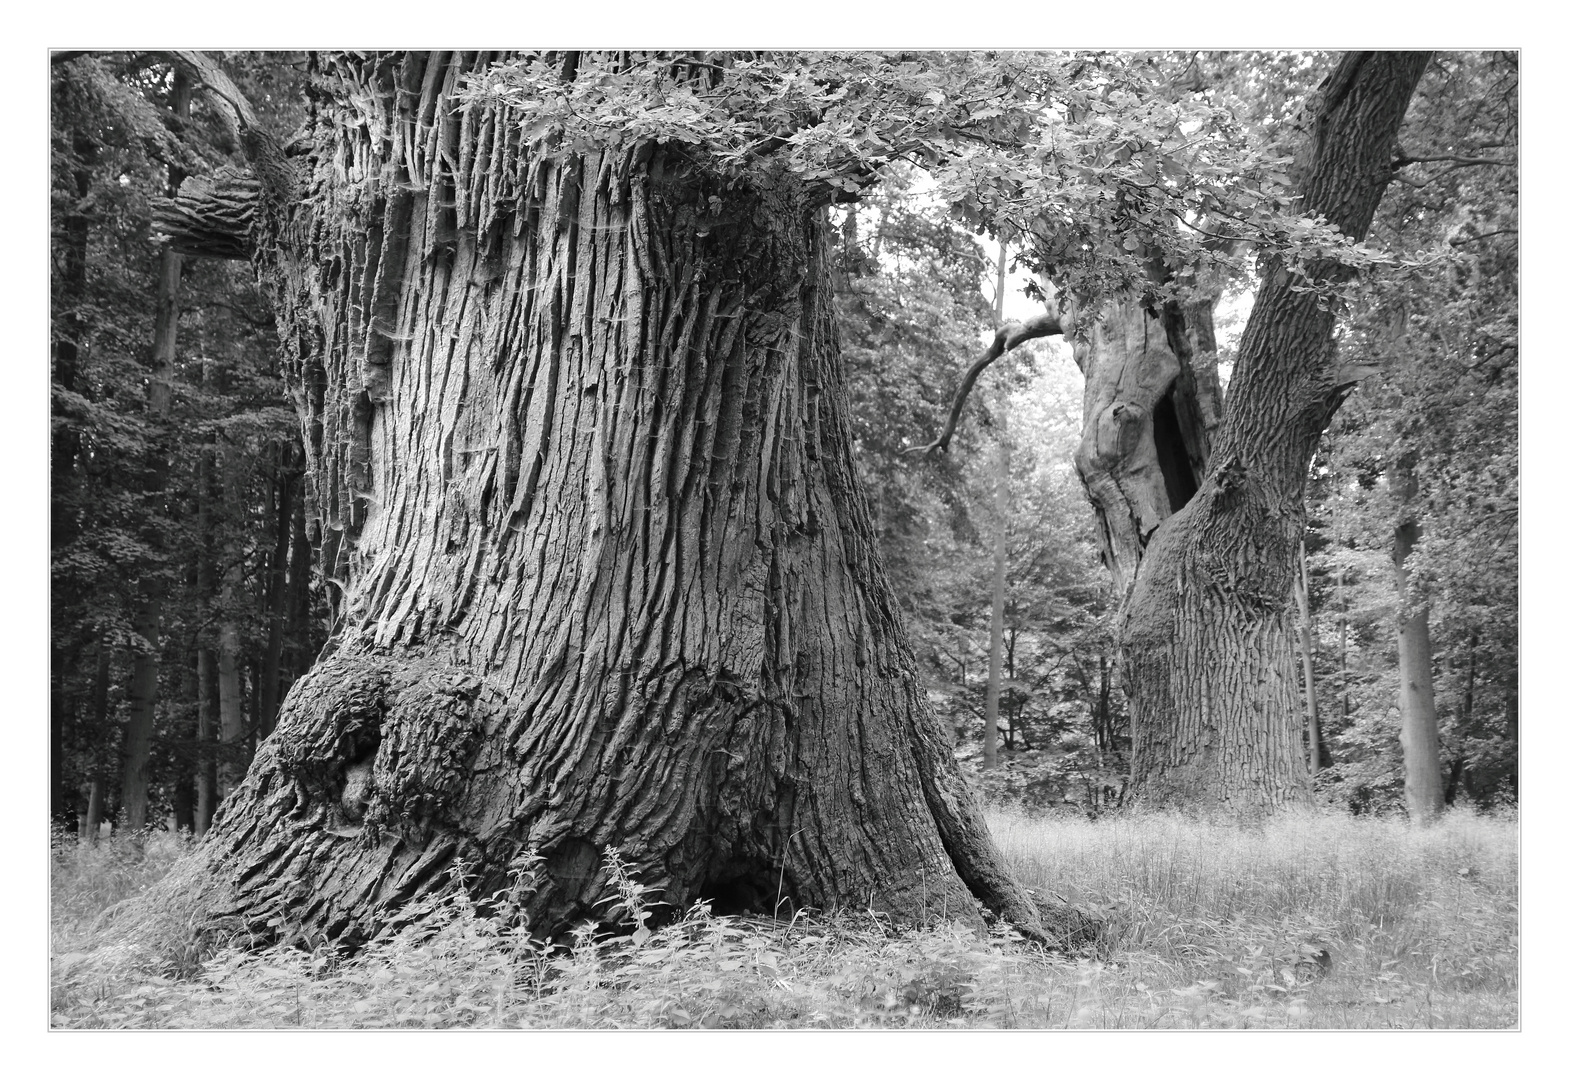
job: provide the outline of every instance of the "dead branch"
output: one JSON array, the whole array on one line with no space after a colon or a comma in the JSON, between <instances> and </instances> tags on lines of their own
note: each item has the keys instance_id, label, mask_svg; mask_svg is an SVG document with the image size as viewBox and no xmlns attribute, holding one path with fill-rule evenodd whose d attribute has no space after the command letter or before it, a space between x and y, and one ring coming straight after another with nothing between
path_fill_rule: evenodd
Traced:
<instances>
[{"instance_id":1,"label":"dead branch","mask_svg":"<svg viewBox=\"0 0 1569 1080\"><path fill-rule=\"evenodd\" d=\"M1003 354L1030 340L1065 333L1062 316L1055 306L1051 309L1025 322L1009 321L998 328L989 349L971 365L962 380L955 396L946 425L938 438L929 444L904 450L906 454L928 454L938 451L946 452L950 441L955 432L966 401L981 373Z\"/></svg>"}]
</instances>

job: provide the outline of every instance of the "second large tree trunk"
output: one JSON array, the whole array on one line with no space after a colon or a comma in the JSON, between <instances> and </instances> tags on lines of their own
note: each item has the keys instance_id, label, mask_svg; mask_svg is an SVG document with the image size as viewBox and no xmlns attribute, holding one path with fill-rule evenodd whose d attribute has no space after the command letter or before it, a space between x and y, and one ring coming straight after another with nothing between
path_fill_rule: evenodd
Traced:
<instances>
[{"instance_id":1,"label":"second large tree trunk","mask_svg":"<svg viewBox=\"0 0 1569 1080\"><path fill-rule=\"evenodd\" d=\"M545 879L527 909L537 933L602 913L610 847L668 904L706 897L747 909L871 907L903 920L974 916L982 903L1045 939L1071 941L1090 925L1067 908L1037 909L1001 863L924 693L879 559L852 455L826 271L825 223L795 178L763 166L728 176L651 143L572 156L538 154L521 145L522 114L454 98L462 76L487 62L473 53L333 58L319 75L313 153L296 167L262 149L263 186L299 185L264 197L259 233L305 426L315 517L329 571L343 589L330 656L295 685L241 787L226 801L201 855L208 911L263 929L273 917L345 941L373 934L410 901L445 886L444 872L461 858L484 893L500 886L513 859L530 849L544 856Z\"/></svg>"},{"instance_id":2,"label":"second large tree trunk","mask_svg":"<svg viewBox=\"0 0 1569 1080\"><path fill-rule=\"evenodd\" d=\"M1304 495L1308 466L1322 432L1352 383L1335 369L1334 313L1310 292L1292 290L1301 280L1268 261L1242 341L1209 473L1189 503L1159 527L1146 551L1126 612L1123 640L1134 745L1133 787L1146 802L1184 804L1243 816L1312 800L1302 746L1292 638L1292 588L1305 516ZM1322 214L1350 237L1364 237L1390 175L1393 144L1408 100L1426 63L1427 53L1349 54L1321 88L1308 120L1313 127L1299 159L1303 213ZM1342 273L1331 263L1308 267L1317 279L1334 279Z\"/></svg>"}]
</instances>

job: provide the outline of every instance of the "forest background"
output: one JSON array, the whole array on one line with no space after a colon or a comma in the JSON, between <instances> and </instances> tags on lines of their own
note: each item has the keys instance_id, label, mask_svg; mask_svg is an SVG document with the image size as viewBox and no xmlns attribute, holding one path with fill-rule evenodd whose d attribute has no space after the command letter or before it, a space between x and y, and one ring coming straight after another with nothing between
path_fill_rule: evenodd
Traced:
<instances>
[{"instance_id":1,"label":"forest background","mask_svg":"<svg viewBox=\"0 0 1569 1080\"><path fill-rule=\"evenodd\" d=\"M151 205L238 153L227 130L156 55L132 52L66 60L52 70L54 375L51 444L51 818L91 837L106 821L202 833L272 726L291 683L310 667L327 634L334 588L309 532L304 453L280 373L273 319L244 262L182 259L162 247ZM1334 418L1314 463L1298 588L1304 726L1320 802L1361 814L1404 807L1398 628L1426 612L1443 804L1512 806L1519 788L1516 251L1515 56L1445 53L1420 91L1405 131L1417 154L1386 196L1371 241L1409 262L1365 287L1343 337L1344 362L1371 375ZM1132 750L1116 645L1117 600L1080 479L1083 378L1060 339L1029 342L989 368L945 449L921 450L943 427L956 385L1002 320L1032 317L1051 289L969 225L974 209L908 166L834 213L834 276L856 451L881 549L931 696L992 803L1101 812L1122 805ZM1262 139L1324 75L1326 54L1273 52L1243 62L1194 59L1191 71ZM299 120L303 60L290 54L231 53L229 66L276 131ZM1215 295L1219 380L1225 384L1254 285L1247 268ZM1150 56L1180 80L1183 55ZM994 712L997 747L984 735Z\"/></svg>"}]
</instances>

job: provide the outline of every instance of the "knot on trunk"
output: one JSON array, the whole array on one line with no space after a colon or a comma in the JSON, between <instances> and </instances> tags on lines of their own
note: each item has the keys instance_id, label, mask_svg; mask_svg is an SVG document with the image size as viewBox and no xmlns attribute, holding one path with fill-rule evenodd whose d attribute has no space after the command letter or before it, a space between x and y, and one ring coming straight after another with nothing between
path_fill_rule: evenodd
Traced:
<instances>
[{"instance_id":1,"label":"knot on trunk","mask_svg":"<svg viewBox=\"0 0 1569 1080\"><path fill-rule=\"evenodd\" d=\"M454 820L456 802L467 784L470 760L482 733L484 710L476 707L482 680L467 671L436 661L426 661L405 666L390 689L373 771L374 794L367 820L431 823L435 818Z\"/></svg>"},{"instance_id":2,"label":"knot on trunk","mask_svg":"<svg viewBox=\"0 0 1569 1080\"><path fill-rule=\"evenodd\" d=\"M382 721L386 712L390 666L362 657L336 657L323 661L299 681L285 703L274 738L279 765L285 773L303 783L335 786L347 765L366 759L380 742Z\"/></svg>"},{"instance_id":3,"label":"knot on trunk","mask_svg":"<svg viewBox=\"0 0 1569 1080\"><path fill-rule=\"evenodd\" d=\"M451 819L453 807L465 786L469 761L483 727L475 705L482 682L466 670L428 659L406 660L395 666L390 659L340 656L324 661L297 685L278 724L277 759L281 770L295 781L306 805L329 808L328 817L363 825L374 842L381 826L398 823L426 828L434 819Z\"/></svg>"}]
</instances>

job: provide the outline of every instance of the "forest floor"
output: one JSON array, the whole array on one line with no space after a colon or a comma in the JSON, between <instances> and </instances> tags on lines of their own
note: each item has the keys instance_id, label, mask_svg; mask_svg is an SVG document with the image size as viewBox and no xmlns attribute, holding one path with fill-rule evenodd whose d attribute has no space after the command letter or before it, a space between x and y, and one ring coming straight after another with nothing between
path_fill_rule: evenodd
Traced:
<instances>
[{"instance_id":1,"label":"forest floor","mask_svg":"<svg viewBox=\"0 0 1569 1080\"><path fill-rule=\"evenodd\" d=\"M1089 819L996 811L988 815L995 837L1028 886L1094 910L1108 920L1108 947L1101 956L1060 957L1004 935L985 938L964 925L900 931L868 911L783 923L694 912L635 938L581 935L572 951L544 948L458 898L437 913L437 930L374 944L350 959L292 948L222 952L196 971L175 975L95 929L100 914L162 876L183 849L167 834L151 837L140 854L120 841L90 846L57 838L52 857L51 1025L56 1028L963 1028L1508 1028L1518 1026L1518 837L1515 819L1456 811L1426 830L1399 820L1322 813L1280 817L1256 827L1209 825L1170 815L1128 814ZM634 881L620 879L620 902L636 911L648 905Z\"/></svg>"}]
</instances>

